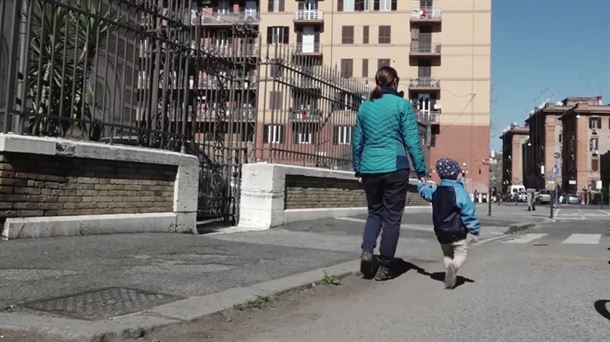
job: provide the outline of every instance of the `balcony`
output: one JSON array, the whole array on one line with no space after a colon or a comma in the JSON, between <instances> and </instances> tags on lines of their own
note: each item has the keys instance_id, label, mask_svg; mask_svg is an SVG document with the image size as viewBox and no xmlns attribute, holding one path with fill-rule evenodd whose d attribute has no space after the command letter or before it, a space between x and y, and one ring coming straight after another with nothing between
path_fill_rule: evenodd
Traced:
<instances>
[{"instance_id":1,"label":"balcony","mask_svg":"<svg viewBox=\"0 0 610 342\"><path fill-rule=\"evenodd\" d=\"M439 116L440 112L438 111L427 111L417 110L416 114L417 116L417 120L420 124L425 125L434 125L439 123Z\"/></svg>"},{"instance_id":2,"label":"balcony","mask_svg":"<svg viewBox=\"0 0 610 342\"><path fill-rule=\"evenodd\" d=\"M439 43L422 42L412 41L410 51L410 57L417 58L439 58L441 55L441 44Z\"/></svg>"},{"instance_id":3,"label":"balcony","mask_svg":"<svg viewBox=\"0 0 610 342\"><path fill-rule=\"evenodd\" d=\"M318 10L297 10L295 13L294 24L307 24L309 25L314 24L323 24L323 12Z\"/></svg>"},{"instance_id":4,"label":"balcony","mask_svg":"<svg viewBox=\"0 0 610 342\"><path fill-rule=\"evenodd\" d=\"M317 109L298 109L292 111L291 116L291 122L303 122L316 123L320 122L322 116L322 112Z\"/></svg>"},{"instance_id":5,"label":"balcony","mask_svg":"<svg viewBox=\"0 0 610 342\"><path fill-rule=\"evenodd\" d=\"M251 23L258 23L259 19L259 13L255 10L245 10L247 11L235 12L226 11L200 12L193 12L191 16L191 25L212 26L229 26L234 24L246 22Z\"/></svg>"},{"instance_id":6,"label":"balcony","mask_svg":"<svg viewBox=\"0 0 610 342\"><path fill-rule=\"evenodd\" d=\"M412 24L440 24L442 21L442 10L439 8L424 7L420 8L412 8L411 13L411 20L410 18Z\"/></svg>"},{"instance_id":7,"label":"balcony","mask_svg":"<svg viewBox=\"0 0 610 342\"><path fill-rule=\"evenodd\" d=\"M321 56L322 54L322 47L320 43L297 43L295 47L294 53L295 55L308 56Z\"/></svg>"},{"instance_id":8,"label":"balcony","mask_svg":"<svg viewBox=\"0 0 610 342\"><path fill-rule=\"evenodd\" d=\"M410 79L409 86L409 90L413 92L436 92L440 91L440 80L435 78L427 77L419 77L421 78Z\"/></svg>"}]
</instances>

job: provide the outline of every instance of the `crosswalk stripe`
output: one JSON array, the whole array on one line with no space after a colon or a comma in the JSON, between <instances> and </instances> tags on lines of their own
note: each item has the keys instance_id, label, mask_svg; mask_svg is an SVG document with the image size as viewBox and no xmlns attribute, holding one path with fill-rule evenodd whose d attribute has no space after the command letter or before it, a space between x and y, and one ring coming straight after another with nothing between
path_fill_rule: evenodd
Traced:
<instances>
[{"instance_id":1,"label":"crosswalk stripe","mask_svg":"<svg viewBox=\"0 0 610 342\"><path fill-rule=\"evenodd\" d=\"M527 234L519 236L512 240L504 241L503 243L519 244L523 244L528 243L535 240L543 237L547 235L548 234L541 234L529 233L531 234Z\"/></svg>"},{"instance_id":2,"label":"crosswalk stripe","mask_svg":"<svg viewBox=\"0 0 610 342\"><path fill-rule=\"evenodd\" d=\"M571 234L567 239L562 242L562 244L598 244L600 240L602 235L600 234Z\"/></svg>"}]
</instances>

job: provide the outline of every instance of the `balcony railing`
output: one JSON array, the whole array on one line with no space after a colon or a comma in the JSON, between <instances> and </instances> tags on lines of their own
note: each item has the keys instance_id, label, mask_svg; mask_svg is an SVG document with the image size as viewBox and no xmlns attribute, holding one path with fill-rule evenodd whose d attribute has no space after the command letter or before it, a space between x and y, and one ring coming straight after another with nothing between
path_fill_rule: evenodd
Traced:
<instances>
[{"instance_id":1,"label":"balcony railing","mask_svg":"<svg viewBox=\"0 0 610 342\"><path fill-rule=\"evenodd\" d=\"M438 124L439 120L439 116L440 112L436 111L429 111L417 110L417 118L418 122L425 125L430 124Z\"/></svg>"},{"instance_id":2,"label":"balcony railing","mask_svg":"<svg viewBox=\"0 0 610 342\"><path fill-rule=\"evenodd\" d=\"M440 21L442 18L442 11L440 8L426 7L422 7L420 8L412 8L411 13L411 21Z\"/></svg>"},{"instance_id":3,"label":"balcony railing","mask_svg":"<svg viewBox=\"0 0 610 342\"><path fill-rule=\"evenodd\" d=\"M295 13L295 21L323 21L323 12L319 10L297 10Z\"/></svg>"},{"instance_id":4,"label":"balcony railing","mask_svg":"<svg viewBox=\"0 0 610 342\"><path fill-rule=\"evenodd\" d=\"M440 88L440 80L435 78L427 77L419 77L421 78L410 79L409 87L412 88L435 89Z\"/></svg>"},{"instance_id":5,"label":"balcony railing","mask_svg":"<svg viewBox=\"0 0 610 342\"><path fill-rule=\"evenodd\" d=\"M297 43L295 47L295 53L298 54L306 55L313 54L321 54L322 52L322 47L320 43Z\"/></svg>"},{"instance_id":6,"label":"balcony railing","mask_svg":"<svg viewBox=\"0 0 610 342\"><path fill-rule=\"evenodd\" d=\"M246 10L239 12L222 11L206 12L193 12L191 16L191 23L194 25L212 25L223 24L230 25L235 23L244 22L259 22L259 14L257 10Z\"/></svg>"},{"instance_id":7,"label":"balcony railing","mask_svg":"<svg viewBox=\"0 0 610 342\"><path fill-rule=\"evenodd\" d=\"M294 122L319 122L322 116L322 112L320 110L316 109L297 109L299 110L294 110L291 114L291 120Z\"/></svg>"},{"instance_id":8,"label":"balcony railing","mask_svg":"<svg viewBox=\"0 0 610 342\"><path fill-rule=\"evenodd\" d=\"M441 45L440 43L418 42L411 42L411 51L410 49L411 54L422 54L433 55L440 54L441 52Z\"/></svg>"}]
</instances>

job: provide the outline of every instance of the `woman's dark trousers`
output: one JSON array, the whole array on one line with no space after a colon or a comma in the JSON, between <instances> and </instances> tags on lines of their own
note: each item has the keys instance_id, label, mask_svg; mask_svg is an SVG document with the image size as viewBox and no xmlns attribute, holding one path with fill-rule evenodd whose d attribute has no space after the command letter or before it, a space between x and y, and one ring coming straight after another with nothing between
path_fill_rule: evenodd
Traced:
<instances>
[{"instance_id":1,"label":"woman's dark trousers","mask_svg":"<svg viewBox=\"0 0 610 342\"><path fill-rule=\"evenodd\" d=\"M380 263L387 267L394 257L397 246L402 215L405 207L407 189L409 180L409 172L405 170L396 171L396 172L363 176L363 183L367 199L368 207L368 215L364 230L363 239L362 250L373 253L379 233L383 230L380 246Z\"/></svg>"}]
</instances>

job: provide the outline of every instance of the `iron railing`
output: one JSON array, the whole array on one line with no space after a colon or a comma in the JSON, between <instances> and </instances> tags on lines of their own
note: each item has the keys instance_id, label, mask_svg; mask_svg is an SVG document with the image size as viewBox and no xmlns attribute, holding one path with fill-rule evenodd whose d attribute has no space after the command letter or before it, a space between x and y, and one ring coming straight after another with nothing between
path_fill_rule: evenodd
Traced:
<instances>
[{"instance_id":1,"label":"iron railing","mask_svg":"<svg viewBox=\"0 0 610 342\"><path fill-rule=\"evenodd\" d=\"M419 7L411 9L411 20L425 21L428 20L438 20L442 19L442 9L435 7Z\"/></svg>"},{"instance_id":2,"label":"iron railing","mask_svg":"<svg viewBox=\"0 0 610 342\"><path fill-rule=\"evenodd\" d=\"M191 0L177 0L166 2L147 0L5 0L0 5L0 132L59 137L150 147L195 154L201 162L198 219L218 218L233 222L237 211L239 174L241 164L252 160L256 119L258 48L258 33L251 25L236 23L221 33L200 25L192 25ZM206 21L199 11L195 11L195 23ZM221 49L214 42L224 42Z\"/></svg>"},{"instance_id":3,"label":"iron railing","mask_svg":"<svg viewBox=\"0 0 610 342\"><path fill-rule=\"evenodd\" d=\"M418 78L410 79L409 86L411 88L440 88L440 80L435 78L429 77L420 77Z\"/></svg>"},{"instance_id":4,"label":"iron railing","mask_svg":"<svg viewBox=\"0 0 610 342\"><path fill-rule=\"evenodd\" d=\"M293 55L294 46L269 45L263 55L260 72L261 80L259 87L263 95L259 103L257 134L257 159L272 162L350 170L352 166L351 143L352 132L357 110L360 104L368 95L368 87L363 83L350 79L340 77L339 69L319 65L318 60L309 56Z\"/></svg>"},{"instance_id":5,"label":"iron railing","mask_svg":"<svg viewBox=\"0 0 610 342\"><path fill-rule=\"evenodd\" d=\"M323 19L323 12L319 10L309 10L301 9L303 10L298 10L295 12L295 16L294 20L297 21L322 21Z\"/></svg>"},{"instance_id":6,"label":"iron railing","mask_svg":"<svg viewBox=\"0 0 610 342\"><path fill-rule=\"evenodd\" d=\"M191 23L194 25L230 25L243 22L256 23L260 20L260 17L258 11L254 9L248 9L240 12L233 12L228 10L224 11L218 11L218 10L210 12L203 10L199 12L195 11L192 11L191 16Z\"/></svg>"},{"instance_id":7,"label":"iron railing","mask_svg":"<svg viewBox=\"0 0 610 342\"><path fill-rule=\"evenodd\" d=\"M412 41L411 44L410 51L411 53L422 54L440 54L441 52L441 44L439 43L421 42L416 41Z\"/></svg>"},{"instance_id":8,"label":"iron railing","mask_svg":"<svg viewBox=\"0 0 610 342\"><path fill-rule=\"evenodd\" d=\"M303 55L312 54L320 54L322 51L322 45L319 43L297 43L295 46L295 50L294 50L296 54L305 54Z\"/></svg>"}]
</instances>

